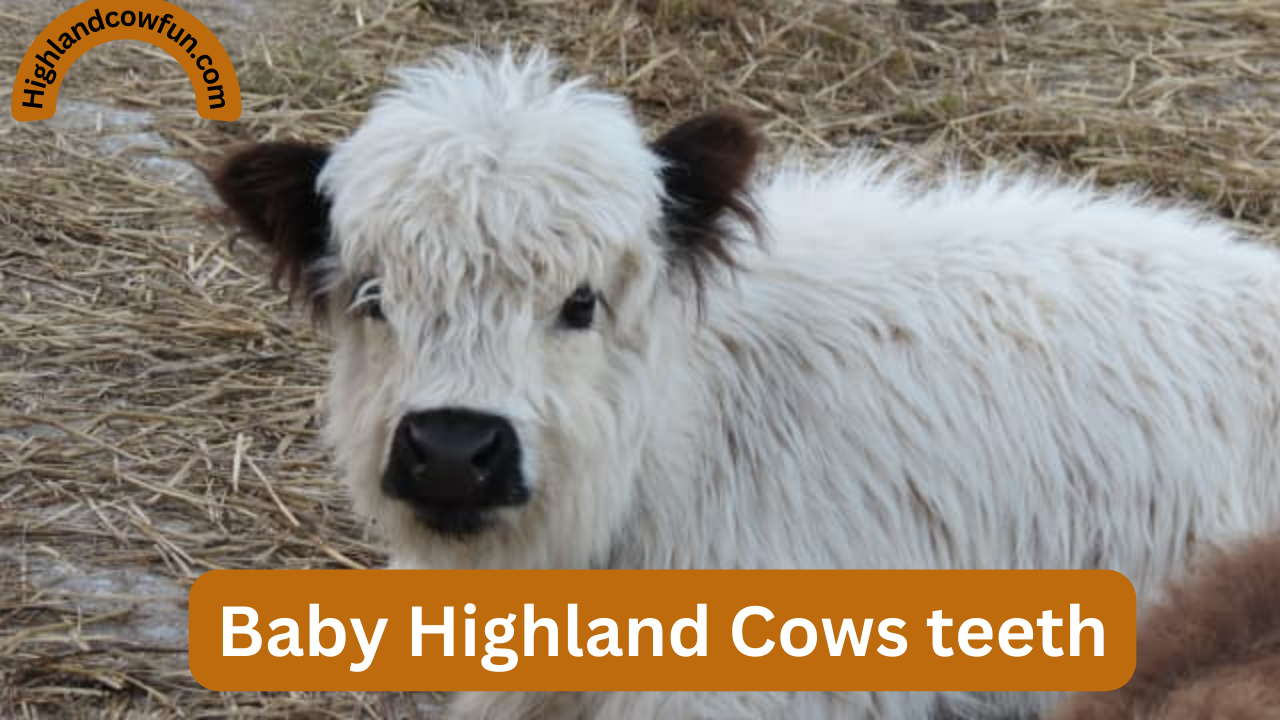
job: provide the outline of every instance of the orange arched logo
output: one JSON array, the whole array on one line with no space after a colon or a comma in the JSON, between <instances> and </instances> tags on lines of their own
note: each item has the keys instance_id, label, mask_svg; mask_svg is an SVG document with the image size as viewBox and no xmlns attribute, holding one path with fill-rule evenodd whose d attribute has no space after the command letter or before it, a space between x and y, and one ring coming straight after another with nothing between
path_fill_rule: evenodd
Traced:
<instances>
[{"instance_id":1,"label":"orange arched logo","mask_svg":"<svg viewBox=\"0 0 1280 720\"><path fill-rule=\"evenodd\" d=\"M232 121L240 118L242 107L239 83L227 52L209 29L189 13L163 0L89 0L62 14L42 31L25 53L14 84L11 102L12 116L19 122L47 119L54 115L61 78L84 52L103 43L121 39L129 39L147 42L167 51L186 71L194 89L198 115L206 119Z\"/></svg>"}]
</instances>

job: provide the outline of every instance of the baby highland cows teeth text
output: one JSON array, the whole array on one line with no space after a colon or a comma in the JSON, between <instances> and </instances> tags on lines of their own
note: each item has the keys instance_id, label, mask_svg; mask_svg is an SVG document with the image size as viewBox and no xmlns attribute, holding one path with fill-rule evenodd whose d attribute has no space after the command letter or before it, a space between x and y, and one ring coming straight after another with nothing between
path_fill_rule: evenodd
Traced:
<instances>
[{"instance_id":1,"label":"baby highland cows teeth text","mask_svg":"<svg viewBox=\"0 0 1280 720\"><path fill-rule=\"evenodd\" d=\"M548 55L465 51L404 70L354 133L332 147L270 142L234 151L213 174L220 196L246 231L274 255L277 274L308 299L334 342L325 436L359 510L377 522L399 567L430 568L1110 568L1130 577L1142 602L1154 599L1197 551L1273 526L1280 499L1280 254L1238 239L1223 223L1130 194L1101 194L1081 184L1002 175L918 177L890 160L854 152L821 165L796 161L758 168L762 139L746 118L732 112L705 113L648 140L625 99L561 75ZM1042 711L1057 698L1039 693L463 693L449 710L465 718L825 718L911 720L937 716L981 718Z\"/></svg>"}]
</instances>

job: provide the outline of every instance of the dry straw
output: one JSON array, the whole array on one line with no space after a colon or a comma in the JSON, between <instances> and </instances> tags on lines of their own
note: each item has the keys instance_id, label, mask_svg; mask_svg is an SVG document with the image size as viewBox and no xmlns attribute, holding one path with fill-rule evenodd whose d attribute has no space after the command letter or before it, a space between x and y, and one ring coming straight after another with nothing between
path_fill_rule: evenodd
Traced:
<instances>
[{"instance_id":1,"label":"dry straw","mask_svg":"<svg viewBox=\"0 0 1280 720\"><path fill-rule=\"evenodd\" d=\"M260 260L246 248L228 252L225 232L203 221L206 197L182 182L159 180L156 162L103 152L120 118L107 113L84 128L69 122L0 126L0 664L0 717L401 716L432 696L215 693L200 689L187 672L181 596L197 574L212 568L359 567L379 562L375 543L354 518L316 443L317 399L324 372L323 340L268 287ZM232 126L198 119L188 83L177 64L152 46L122 42L94 50L67 76L62 103L76 98L152 115L150 135L130 142L168 147L167 156L206 164L231 143L268 138L330 139L354 126L389 65L411 61L436 46L473 41L548 42L580 70L631 96L655 127L705 108L732 102L762 121L776 150L791 145L819 155L851 142L892 147L929 160L951 154L974 168L996 161L1040 165L1202 203L1267 241L1280 238L1280 6L1278 0L882 2L747 0L345 2L258 3L256 16L221 12L212 1L189 3L229 44L245 91L245 116ZM29 39L57 14L42 1L0 11L7 30L0 54L13 67Z\"/></svg>"}]
</instances>

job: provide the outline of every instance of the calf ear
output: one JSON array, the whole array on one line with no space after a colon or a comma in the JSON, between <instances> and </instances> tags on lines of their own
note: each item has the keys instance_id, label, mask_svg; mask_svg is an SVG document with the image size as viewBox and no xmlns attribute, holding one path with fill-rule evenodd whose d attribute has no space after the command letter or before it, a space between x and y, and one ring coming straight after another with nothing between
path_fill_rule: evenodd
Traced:
<instances>
[{"instance_id":1,"label":"calf ear","mask_svg":"<svg viewBox=\"0 0 1280 720\"><path fill-rule=\"evenodd\" d=\"M319 281L318 264L328 251L329 231L329 203L316 189L317 178L329 155L328 148L300 143L265 143L250 146L232 153L210 174L212 185L229 212L230 219L273 255L275 263L271 278L278 284L283 277L288 283L290 295L302 293L316 301Z\"/></svg>"},{"instance_id":2,"label":"calf ear","mask_svg":"<svg viewBox=\"0 0 1280 720\"><path fill-rule=\"evenodd\" d=\"M700 286L705 273L716 262L730 266L734 265L729 245L731 236L722 225L727 216L735 216L746 223L752 231L758 231L757 217L745 190L764 142L751 121L737 111L723 110L697 116L671 129L653 143L653 149L665 162L662 178L665 187L664 222L673 262L691 271Z\"/></svg>"}]
</instances>

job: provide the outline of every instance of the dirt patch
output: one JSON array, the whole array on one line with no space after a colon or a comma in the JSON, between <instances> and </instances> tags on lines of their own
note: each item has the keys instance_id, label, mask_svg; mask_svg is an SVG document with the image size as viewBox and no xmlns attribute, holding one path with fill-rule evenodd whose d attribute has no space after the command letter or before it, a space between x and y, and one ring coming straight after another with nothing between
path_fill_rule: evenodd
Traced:
<instances>
[{"instance_id":1,"label":"dirt patch","mask_svg":"<svg viewBox=\"0 0 1280 720\"><path fill-rule=\"evenodd\" d=\"M56 118L29 126L0 120L0 527L0 716L220 715L378 717L431 712L433 695L208 693L192 681L185 659L185 594L199 573L216 568L376 567L383 559L334 479L316 440L325 343L267 282L260 260L247 249L228 250L225 234L205 220L209 195L197 170L231 144L251 139L333 139L355 125L392 65L408 63L445 44L543 41L565 57L570 67L630 96L655 130L691 113L727 103L744 108L764 125L775 155L788 148L820 156L852 143L894 148L930 162L950 156L973 168L996 162L1047 167L1202 203L1266 241L1280 239L1280 11L1274 2L861 2L770 0L518 1L380 0L183 2L227 44L245 92L245 116L232 125L198 119L191 85L177 64L157 47L123 41L94 49L66 73ZM0 54L12 67L41 27L75 2L11 0L0 13L7 27Z\"/></svg>"}]
</instances>

